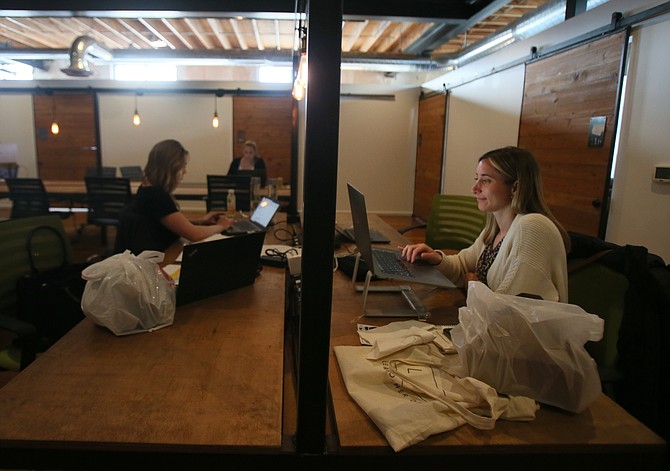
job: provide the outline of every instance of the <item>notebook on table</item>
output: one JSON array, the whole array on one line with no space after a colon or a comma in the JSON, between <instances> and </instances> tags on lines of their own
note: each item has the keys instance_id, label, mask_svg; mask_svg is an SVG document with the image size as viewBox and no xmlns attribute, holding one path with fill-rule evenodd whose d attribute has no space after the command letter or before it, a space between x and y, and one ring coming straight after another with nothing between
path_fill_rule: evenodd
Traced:
<instances>
[{"instance_id":1,"label":"notebook on table","mask_svg":"<svg viewBox=\"0 0 670 471\"><path fill-rule=\"evenodd\" d=\"M401 259L401 249L373 248L370 236L367 213L364 195L352 185L347 183L356 243L358 250L368 266L371 273L379 279L394 280L412 283L418 283L447 288L456 287L453 283L434 266L424 263L410 263Z\"/></svg>"},{"instance_id":2,"label":"notebook on table","mask_svg":"<svg viewBox=\"0 0 670 471\"><path fill-rule=\"evenodd\" d=\"M253 284L258 274L262 249L265 236L264 232L255 232L238 236L185 245L182 253L178 276L172 275L177 284L176 301L178 306L214 296L232 290Z\"/></svg>"},{"instance_id":3,"label":"notebook on table","mask_svg":"<svg viewBox=\"0 0 670 471\"><path fill-rule=\"evenodd\" d=\"M253 212L248 220L244 219L237 222L224 231L224 234L233 235L245 234L255 232L264 232L270 224L272 220L279 208L279 203L266 197L263 197L256 208Z\"/></svg>"}]
</instances>

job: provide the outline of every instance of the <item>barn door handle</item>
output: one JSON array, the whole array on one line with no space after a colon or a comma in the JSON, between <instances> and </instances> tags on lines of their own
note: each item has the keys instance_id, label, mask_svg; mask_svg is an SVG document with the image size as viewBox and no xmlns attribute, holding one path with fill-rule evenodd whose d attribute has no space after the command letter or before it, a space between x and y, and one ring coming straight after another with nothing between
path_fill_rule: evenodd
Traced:
<instances>
[{"instance_id":1,"label":"barn door handle","mask_svg":"<svg viewBox=\"0 0 670 471\"><path fill-rule=\"evenodd\" d=\"M594 199L592 202L592 206L596 208L600 208L601 206L601 200L599 199Z\"/></svg>"}]
</instances>

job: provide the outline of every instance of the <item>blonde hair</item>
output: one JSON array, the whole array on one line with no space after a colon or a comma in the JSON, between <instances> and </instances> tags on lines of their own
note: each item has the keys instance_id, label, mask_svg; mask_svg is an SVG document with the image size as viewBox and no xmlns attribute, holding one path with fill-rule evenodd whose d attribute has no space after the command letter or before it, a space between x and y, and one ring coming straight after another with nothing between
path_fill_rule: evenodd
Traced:
<instances>
[{"instance_id":1,"label":"blonde hair","mask_svg":"<svg viewBox=\"0 0 670 471\"><path fill-rule=\"evenodd\" d=\"M543 185L539 166L535 157L530 151L512 146L508 146L487 152L479 158L479 162L486 160L502 175L506 184L511 185L517 182L517 191L513 194L511 204L512 210L517 214L539 213L547 217L555 224L563 239L567 253L570 248L570 238L566 231L552 213L545 201L543 193ZM484 231L484 241L488 244L492 242L499 229L493 213L488 213L486 225Z\"/></svg>"},{"instance_id":2,"label":"blonde hair","mask_svg":"<svg viewBox=\"0 0 670 471\"><path fill-rule=\"evenodd\" d=\"M147 181L153 186L160 187L169 194L173 192L179 183L179 175L184 169L186 165L189 153L178 141L170 139L162 141L154 145L149 154L147 163L144 170L144 174Z\"/></svg>"},{"instance_id":3,"label":"blonde hair","mask_svg":"<svg viewBox=\"0 0 670 471\"><path fill-rule=\"evenodd\" d=\"M247 140L244 144L245 147L251 147L254 151L254 155L258 154L257 153L257 146L256 142L251 140Z\"/></svg>"}]
</instances>

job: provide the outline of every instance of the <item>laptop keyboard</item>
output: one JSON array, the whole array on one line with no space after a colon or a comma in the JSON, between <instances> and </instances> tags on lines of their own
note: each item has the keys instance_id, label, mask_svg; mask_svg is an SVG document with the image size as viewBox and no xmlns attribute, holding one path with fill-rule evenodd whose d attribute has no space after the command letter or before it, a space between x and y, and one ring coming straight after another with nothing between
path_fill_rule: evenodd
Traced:
<instances>
[{"instance_id":1,"label":"laptop keyboard","mask_svg":"<svg viewBox=\"0 0 670 471\"><path fill-rule=\"evenodd\" d=\"M258 230L258 227L256 225L245 219L239 221L234 225L234 229L241 231L245 231L249 232Z\"/></svg>"},{"instance_id":2,"label":"laptop keyboard","mask_svg":"<svg viewBox=\"0 0 670 471\"><path fill-rule=\"evenodd\" d=\"M385 251L374 251L373 254L382 271L385 273L409 277L413 277L415 276L403 263L395 252Z\"/></svg>"}]
</instances>

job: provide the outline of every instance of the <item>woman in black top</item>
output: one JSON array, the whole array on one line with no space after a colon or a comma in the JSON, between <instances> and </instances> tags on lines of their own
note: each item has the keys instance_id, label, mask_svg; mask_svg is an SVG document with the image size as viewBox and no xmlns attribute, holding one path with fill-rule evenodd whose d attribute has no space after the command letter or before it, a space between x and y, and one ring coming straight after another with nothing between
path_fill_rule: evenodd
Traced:
<instances>
[{"instance_id":1,"label":"woman in black top","mask_svg":"<svg viewBox=\"0 0 670 471\"><path fill-rule=\"evenodd\" d=\"M150 152L144 172L143 180L131 204L125 209L117 236L115 251L120 252L128 249L137 254L144 250L154 250L163 251L181 237L191 241L198 241L222 232L236 221L222 216L221 212L211 212L198 220L190 220L180 211L172 193L185 176L189 153L177 140L165 140L156 144Z\"/></svg>"},{"instance_id":2,"label":"woman in black top","mask_svg":"<svg viewBox=\"0 0 670 471\"><path fill-rule=\"evenodd\" d=\"M228 175L247 175L260 177L262 186L266 186L267 175L265 163L263 159L257 153L257 144L253 141L246 141L245 143L242 157L234 158L230 165L228 172Z\"/></svg>"}]
</instances>

